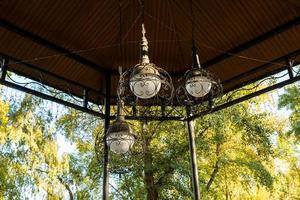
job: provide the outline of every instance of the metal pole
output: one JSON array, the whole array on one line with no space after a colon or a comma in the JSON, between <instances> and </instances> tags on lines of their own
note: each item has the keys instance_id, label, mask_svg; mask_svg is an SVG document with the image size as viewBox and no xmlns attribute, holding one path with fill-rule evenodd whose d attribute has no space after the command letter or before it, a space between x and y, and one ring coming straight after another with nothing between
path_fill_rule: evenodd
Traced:
<instances>
[{"instance_id":1,"label":"metal pole","mask_svg":"<svg viewBox=\"0 0 300 200\"><path fill-rule=\"evenodd\" d=\"M83 91L83 106L86 110L88 107L88 91L89 90L85 89Z\"/></svg>"},{"instance_id":2,"label":"metal pole","mask_svg":"<svg viewBox=\"0 0 300 200\"><path fill-rule=\"evenodd\" d=\"M289 77L291 80L294 76L292 68L293 66L293 61L292 61L288 59L286 61L287 70L288 70Z\"/></svg>"},{"instance_id":3,"label":"metal pole","mask_svg":"<svg viewBox=\"0 0 300 200\"><path fill-rule=\"evenodd\" d=\"M106 86L105 105L105 112L104 131L104 151L103 174L103 200L107 200L109 197L109 172L108 167L109 163L109 150L108 146L106 142L107 131L109 127L110 121L110 103L111 79L111 75L106 75Z\"/></svg>"},{"instance_id":4,"label":"metal pole","mask_svg":"<svg viewBox=\"0 0 300 200\"><path fill-rule=\"evenodd\" d=\"M1 67L0 65L1 69L1 80L5 80L7 72L8 59L5 57L4 56L1 60Z\"/></svg>"},{"instance_id":5,"label":"metal pole","mask_svg":"<svg viewBox=\"0 0 300 200\"><path fill-rule=\"evenodd\" d=\"M197 165L196 148L195 141L194 128L194 124L192 120L187 120L187 125L189 142L190 158L192 174L192 183L194 196L194 200L200 200L200 193L199 187L198 170ZM191 113L190 107L187 107L186 109L187 113L187 117L190 117Z\"/></svg>"}]
</instances>

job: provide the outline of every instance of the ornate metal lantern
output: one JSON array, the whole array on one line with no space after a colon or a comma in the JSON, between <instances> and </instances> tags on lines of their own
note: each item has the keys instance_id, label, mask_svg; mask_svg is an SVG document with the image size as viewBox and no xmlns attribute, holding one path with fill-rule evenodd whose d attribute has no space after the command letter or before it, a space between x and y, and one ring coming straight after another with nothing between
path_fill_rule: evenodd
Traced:
<instances>
[{"instance_id":1,"label":"ornate metal lantern","mask_svg":"<svg viewBox=\"0 0 300 200\"><path fill-rule=\"evenodd\" d=\"M145 36L146 31L145 30L144 24L142 24L142 29L141 52L141 60L138 64L124 72L121 76L119 83L118 89L121 93L120 95L126 104L133 105L138 105L139 99L143 100L143 104L154 105L159 105L163 104L169 106L172 101L174 90L171 77L166 71L161 68L157 67L154 63L150 63L148 55L148 42Z\"/></svg>"},{"instance_id":2,"label":"ornate metal lantern","mask_svg":"<svg viewBox=\"0 0 300 200\"><path fill-rule=\"evenodd\" d=\"M209 72L201 67L198 56L196 52L196 48L193 43L192 51L192 55L193 59L192 69L187 71L184 76L181 84L178 88L176 92L177 99L181 104L190 106L199 104L206 100L210 100L214 97L219 96L222 92L222 86L219 79L215 77Z\"/></svg>"},{"instance_id":3,"label":"ornate metal lantern","mask_svg":"<svg viewBox=\"0 0 300 200\"><path fill-rule=\"evenodd\" d=\"M114 121L108 130L106 140L110 150L115 153L118 154L124 154L128 152L134 143L135 139L135 137L130 127L127 122L126 122L122 111L123 109L123 103L119 100L118 106L118 110L117 117L116 121Z\"/></svg>"},{"instance_id":4,"label":"ornate metal lantern","mask_svg":"<svg viewBox=\"0 0 300 200\"><path fill-rule=\"evenodd\" d=\"M199 69L195 69L188 71L188 72L185 77L185 88L188 93L192 96L196 98L204 97L206 95L210 92L212 85L212 80L207 77L207 73L201 68L197 68Z\"/></svg>"},{"instance_id":5,"label":"ornate metal lantern","mask_svg":"<svg viewBox=\"0 0 300 200\"><path fill-rule=\"evenodd\" d=\"M142 54L141 63L137 64L134 68L130 76L130 88L134 95L142 99L148 99L153 97L158 94L159 91L161 87L161 80L159 75L159 71L157 70L155 65L152 63L150 63L149 58L147 54L148 50L148 42L145 36L146 30L145 32L144 24L142 24L142 37L141 48Z\"/></svg>"},{"instance_id":6,"label":"ornate metal lantern","mask_svg":"<svg viewBox=\"0 0 300 200\"><path fill-rule=\"evenodd\" d=\"M121 91L119 87L117 90L118 97L117 100L117 116L116 121L113 122L107 131L106 140L106 142L108 146L111 151L117 154L124 154L128 152L134 143L135 139L135 135L133 134L131 129L129 125L125 120L124 114L123 112L124 108L124 104L121 98ZM122 9L121 7L121 3L119 0L119 9L120 13L119 17L120 27L120 33L119 31L120 37L120 55L122 55L122 48L121 46L122 42L121 37L122 33L121 24L121 18L122 14L121 13ZM120 80L122 80L122 76L120 72ZM119 67L119 68L121 72L121 67Z\"/></svg>"}]
</instances>

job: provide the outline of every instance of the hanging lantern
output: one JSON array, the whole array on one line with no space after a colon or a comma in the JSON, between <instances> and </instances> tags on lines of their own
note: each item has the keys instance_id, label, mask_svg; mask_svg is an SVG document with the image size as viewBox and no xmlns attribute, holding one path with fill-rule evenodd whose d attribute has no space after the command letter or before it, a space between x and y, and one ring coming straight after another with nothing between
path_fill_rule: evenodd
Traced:
<instances>
[{"instance_id":1,"label":"hanging lantern","mask_svg":"<svg viewBox=\"0 0 300 200\"><path fill-rule=\"evenodd\" d=\"M203 69L199 68L200 69L194 69L190 71L186 74L185 81L185 87L188 93L192 96L196 98L198 98L206 96L210 91L212 86L212 82L209 78L205 76L205 71L204 73Z\"/></svg>"},{"instance_id":2,"label":"hanging lantern","mask_svg":"<svg viewBox=\"0 0 300 200\"><path fill-rule=\"evenodd\" d=\"M118 154L124 154L128 152L134 143L135 139L135 137L130 127L127 122L126 122L122 112L123 108L123 105L121 101L119 104L118 102L118 112L116 121L114 121L107 131L107 135L106 140L110 150L115 153Z\"/></svg>"},{"instance_id":3,"label":"hanging lantern","mask_svg":"<svg viewBox=\"0 0 300 200\"><path fill-rule=\"evenodd\" d=\"M146 30L145 32L144 24L142 24L142 31L141 52L141 63L137 64L132 72L130 76L130 88L134 95L142 99L148 99L153 97L159 93L161 86L161 81L159 72L156 68L155 64L151 63L150 63L148 55L148 42L145 36Z\"/></svg>"},{"instance_id":4,"label":"hanging lantern","mask_svg":"<svg viewBox=\"0 0 300 200\"><path fill-rule=\"evenodd\" d=\"M130 88L134 95L142 99L148 99L153 97L159 93L161 86L161 81L158 70L155 68L154 64L146 63L141 63L136 66L135 65L135 70L132 72L130 80Z\"/></svg>"},{"instance_id":5,"label":"hanging lantern","mask_svg":"<svg viewBox=\"0 0 300 200\"><path fill-rule=\"evenodd\" d=\"M135 138L133 134L132 133L131 129L127 123L128 122L119 119L114 122L108 130L107 137L107 143L111 151L117 154L124 154L128 152L134 143Z\"/></svg>"},{"instance_id":6,"label":"hanging lantern","mask_svg":"<svg viewBox=\"0 0 300 200\"><path fill-rule=\"evenodd\" d=\"M163 69L158 67L153 63L150 62L148 54L148 42L145 36L146 31L145 30L144 24L142 24L141 54L140 63L122 73L120 79L118 87L118 91L120 91L120 95L122 99L126 104L134 106L138 105L139 99L143 100L141 104L148 105L170 105L172 102L174 91L172 80L169 74Z\"/></svg>"},{"instance_id":7,"label":"hanging lantern","mask_svg":"<svg viewBox=\"0 0 300 200\"><path fill-rule=\"evenodd\" d=\"M201 67L195 44L195 18L193 10L193 4L192 0L190 0L190 6L191 10L190 11L192 18L191 17L192 27L192 65L192 69L186 72L183 78L184 82L177 88L176 93L177 100L181 104L190 106L202 104L204 101L209 101L208 106L211 107L212 105L212 98L216 97L222 93L222 86L219 79L215 78L211 73Z\"/></svg>"},{"instance_id":8,"label":"hanging lantern","mask_svg":"<svg viewBox=\"0 0 300 200\"><path fill-rule=\"evenodd\" d=\"M196 52L196 48L193 43L192 51L193 61L193 66L192 70L187 71L185 75L185 88L190 95L196 98L200 98L206 96L211 90L213 80L209 76L208 72L203 69L200 64L199 59L199 58Z\"/></svg>"},{"instance_id":9,"label":"hanging lantern","mask_svg":"<svg viewBox=\"0 0 300 200\"><path fill-rule=\"evenodd\" d=\"M192 56L193 60L192 69L187 71L182 79L184 80L183 84L179 86L176 92L177 100L182 104L191 106L199 104L204 101L207 100L211 101L211 98L218 96L222 93L222 86L219 79L215 78L211 73L201 67L198 56L196 52L196 48L193 41L192 52Z\"/></svg>"},{"instance_id":10,"label":"hanging lantern","mask_svg":"<svg viewBox=\"0 0 300 200\"><path fill-rule=\"evenodd\" d=\"M121 99L121 92L120 88L116 91L118 92L117 107L117 116L116 121L113 122L107 131L106 140L108 146L111 151L117 154L124 154L128 152L134 143L135 139L135 137L130 127L126 121L123 113L123 109L124 105L122 100ZM119 31L120 37L120 54L122 57L122 39L121 18L122 14L121 13L122 10L120 0L119 2L119 6L120 16L119 14L120 20L119 18L120 26L120 33ZM120 75L120 82L122 78L122 69L123 68L119 67Z\"/></svg>"},{"instance_id":11,"label":"hanging lantern","mask_svg":"<svg viewBox=\"0 0 300 200\"><path fill-rule=\"evenodd\" d=\"M141 8L142 32L142 37L140 45L140 62L127 70L121 74L120 79L118 86L118 91L120 91L120 96L126 105L132 106L132 111L128 110L134 114L141 114L149 116L157 116L160 111L157 105L162 106L171 105L174 95L174 89L171 77L168 72L152 63L150 61L148 54L148 42L146 37L145 22L144 18L145 14L144 1L140 1Z\"/></svg>"}]
</instances>

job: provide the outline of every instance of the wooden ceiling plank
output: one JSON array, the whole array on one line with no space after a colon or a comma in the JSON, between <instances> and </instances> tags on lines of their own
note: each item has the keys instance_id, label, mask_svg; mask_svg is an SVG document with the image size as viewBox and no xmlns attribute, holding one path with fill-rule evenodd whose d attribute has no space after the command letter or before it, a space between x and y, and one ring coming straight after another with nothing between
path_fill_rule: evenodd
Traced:
<instances>
[{"instance_id":1,"label":"wooden ceiling plank","mask_svg":"<svg viewBox=\"0 0 300 200\"><path fill-rule=\"evenodd\" d=\"M295 56L300 55L300 49L298 49L286 55L280 57L273 60L268 63L258 66L253 68L248 71L242 73L229 79L222 82L224 85L229 83L233 81L235 81L248 76L251 74L255 73L264 69L272 65L272 63L276 63L280 62L285 61L285 60Z\"/></svg>"},{"instance_id":2,"label":"wooden ceiling plank","mask_svg":"<svg viewBox=\"0 0 300 200\"><path fill-rule=\"evenodd\" d=\"M225 53L222 53L214 58L204 63L203 62L203 67L206 68L208 68L210 66L214 65L223 61L228 58L232 57L233 55L230 54L236 54L248 49L262 42L275 36L292 28L300 24L300 17L298 17L284 24L279 26L274 29L255 38L232 49Z\"/></svg>"},{"instance_id":3,"label":"wooden ceiling plank","mask_svg":"<svg viewBox=\"0 0 300 200\"><path fill-rule=\"evenodd\" d=\"M1 27L2 27L23 37L28 39L40 45L48 48L53 50L58 53L62 54L62 55L71 59L86 66L88 66L97 71L101 73L108 73L111 71L103 67L73 52L55 44L33 33L23 29L5 20L1 19L0 18L0 23Z\"/></svg>"}]
</instances>

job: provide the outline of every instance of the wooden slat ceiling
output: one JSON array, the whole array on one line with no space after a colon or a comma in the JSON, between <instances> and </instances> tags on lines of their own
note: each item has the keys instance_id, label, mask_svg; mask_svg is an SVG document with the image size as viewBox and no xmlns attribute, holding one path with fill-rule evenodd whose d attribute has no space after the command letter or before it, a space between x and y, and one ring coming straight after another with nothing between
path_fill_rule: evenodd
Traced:
<instances>
[{"instance_id":1,"label":"wooden slat ceiling","mask_svg":"<svg viewBox=\"0 0 300 200\"><path fill-rule=\"evenodd\" d=\"M90 100L97 103L102 102L101 97L105 92L105 76L109 73L113 73L112 93L115 94L118 77L117 70L118 66L128 68L138 63L139 59L139 43L141 35L141 19L140 4L138 0L122 0L122 49L122 58L119 52L119 19L118 0L91 0L87 1L77 0L62 0L58 1L44 0L2 0L1 4L0 53L11 58L9 69L36 80L40 80L42 75L43 82L58 89L70 92L78 96L82 96L84 87L91 91ZM216 74L224 84L225 92L239 87L244 84L284 69L283 65L275 64L259 69L267 61L272 61L292 53L300 55L300 6L293 0L274 0L270 1L262 0L194 0L195 27L195 37L200 59L204 67ZM157 65L165 69L176 77L190 68L191 62L191 17L189 0L145 0L145 22L150 49L150 59ZM279 59L277 63L284 63L284 59ZM40 69L51 74L44 73L35 69ZM232 56L225 52L237 54ZM251 69L253 73L247 74ZM255 59L245 59L247 57Z\"/></svg>"}]
</instances>

